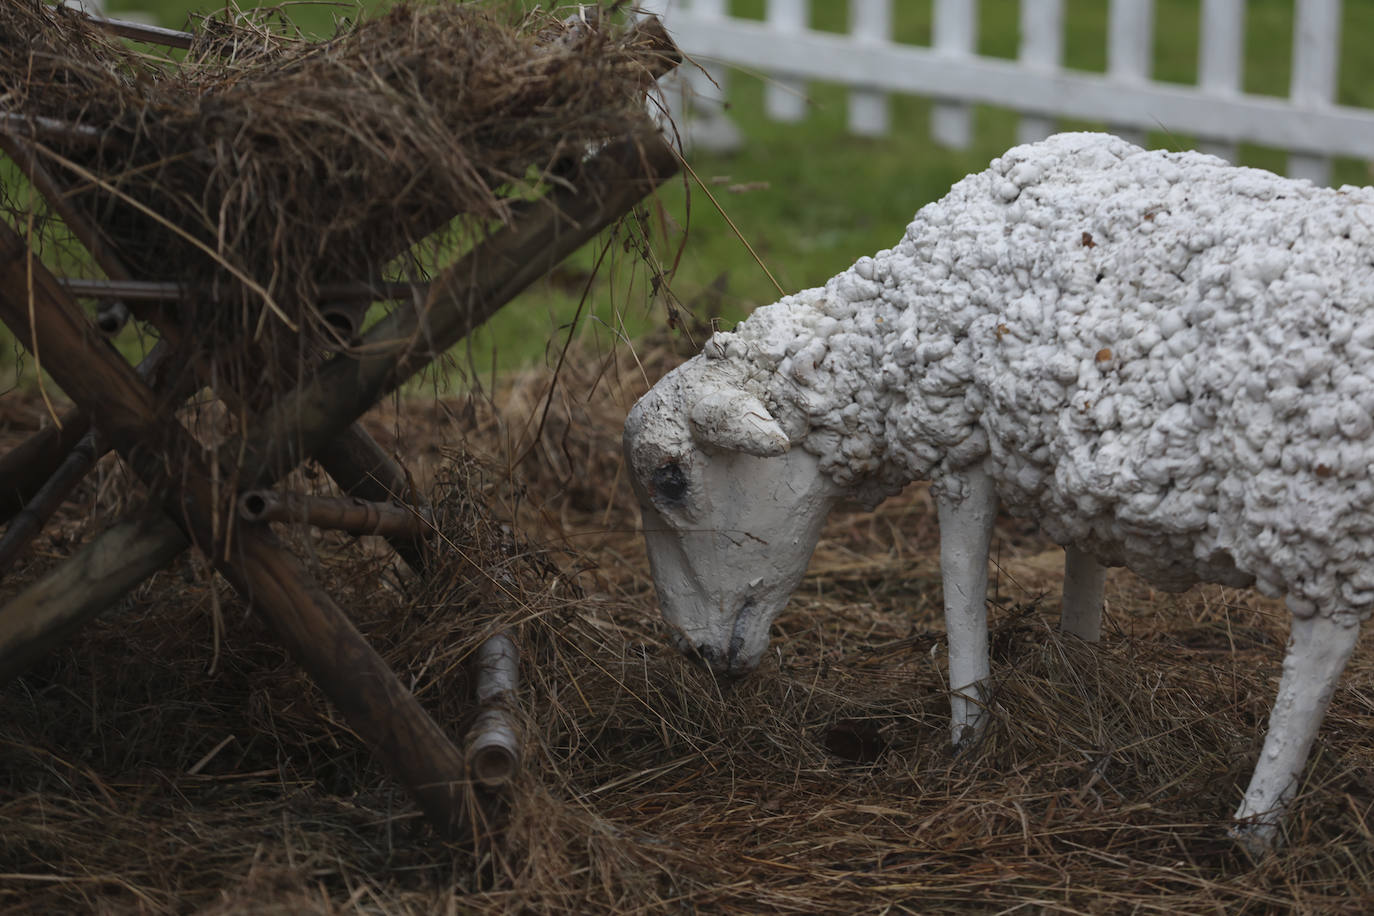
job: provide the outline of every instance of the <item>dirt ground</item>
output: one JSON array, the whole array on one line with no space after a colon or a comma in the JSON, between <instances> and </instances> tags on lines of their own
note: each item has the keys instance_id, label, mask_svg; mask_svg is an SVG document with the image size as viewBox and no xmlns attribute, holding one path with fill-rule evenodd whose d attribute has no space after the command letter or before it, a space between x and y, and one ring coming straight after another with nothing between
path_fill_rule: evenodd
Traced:
<instances>
[{"instance_id":1,"label":"dirt ground","mask_svg":"<svg viewBox=\"0 0 1374 916\"><path fill-rule=\"evenodd\" d=\"M550 372L528 372L489 397L419 397L380 408L366 424L432 494L444 523L433 572L420 581L376 542L283 531L444 728L459 736L472 716L465 661L485 635L509 627L522 644L525 763L490 830L474 848L444 845L234 593L188 554L3 689L0 735L0 909L11 913L904 912L1371 912L1374 902L1374 644L1367 634L1336 696L1278 854L1253 863L1226 838L1226 827L1259 749L1286 639L1286 612L1251 592L1212 587L1164 595L1121 570L1109 576L1106 638L1090 647L1055 632L1062 554L1027 522L1003 519L994 548L994 726L978 749L955 757L947 746L936 522L922 485L872 510L834 516L802 587L775 627L772 654L750 679L724 686L674 654L658 617L618 447L620 422L633 398L674 359L663 347L631 357L579 352L550 391ZM108 458L0 588L3 599L138 502L126 472ZM42 403L10 393L0 403L4 445L45 422Z\"/></svg>"}]
</instances>

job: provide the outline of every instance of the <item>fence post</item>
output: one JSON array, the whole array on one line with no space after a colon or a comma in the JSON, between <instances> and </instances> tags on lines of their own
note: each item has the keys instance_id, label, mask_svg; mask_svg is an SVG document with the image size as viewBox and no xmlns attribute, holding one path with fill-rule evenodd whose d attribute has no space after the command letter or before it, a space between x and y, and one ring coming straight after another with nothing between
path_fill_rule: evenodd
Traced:
<instances>
[{"instance_id":1,"label":"fence post","mask_svg":"<svg viewBox=\"0 0 1374 916\"><path fill-rule=\"evenodd\" d=\"M728 95L728 75L722 65L702 63L700 67L689 64L686 68L689 91L687 136L692 147L717 152L729 152L739 149L742 144L740 131L726 110L725 101ZM716 21L726 18L726 0L691 0L687 5L692 15L699 20Z\"/></svg>"},{"instance_id":2,"label":"fence post","mask_svg":"<svg viewBox=\"0 0 1374 916\"><path fill-rule=\"evenodd\" d=\"M1063 0L1020 0L1020 39L1019 60L1027 69L1050 72L1060 69L1063 53L1064 19ZM1020 118L1017 133L1018 143L1030 143L1046 138L1055 131L1057 124L1055 118L1038 115L1028 115Z\"/></svg>"},{"instance_id":3,"label":"fence post","mask_svg":"<svg viewBox=\"0 0 1374 916\"><path fill-rule=\"evenodd\" d=\"M937 52L954 57L967 57L973 55L976 47L978 0L935 0L933 11L933 47ZM965 150L971 143L972 135L971 109L968 105L940 101L933 107L931 128L934 139L943 146Z\"/></svg>"},{"instance_id":4,"label":"fence post","mask_svg":"<svg viewBox=\"0 0 1374 916\"><path fill-rule=\"evenodd\" d=\"M1240 93L1241 84L1244 38L1245 0L1204 0L1201 14L1198 71L1198 86L1206 92L1221 97L1231 97ZM1204 140L1199 143L1199 150L1235 162L1237 158L1237 148L1234 143Z\"/></svg>"},{"instance_id":5,"label":"fence post","mask_svg":"<svg viewBox=\"0 0 1374 916\"><path fill-rule=\"evenodd\" d=\"M1151 73L1153 37L1154 0L1111 0L1109 8L1108 39L1108 74L1121 82L1137 84L1147 82ZM1132 128L1113 128L1122 138L1143 147L1146 140L1146 130Z\"/></svg>"},{"instance_id":6,"label":"fence post","mask_svg":"<svg viewBox=\"0 0 1374 916\"><path fill-rule=\"evenodd\" d=\"M806 114L807 100L807 86L803 80L771 76L765 87L765 111L770 118L785 122L799 122ZM770 28L776 33L779 41L786 42L790 36L809 27L810 0L767 0L765 19Z\"/></svg>"},{"instance_id":7,"label":"fence post","mask_svg":"<svg viewBox=\"0 0 1374 916\"><path fill-rule=\"evenodd\" d=\"M850 33L855 42L857 52L862 54L862 44L888 42L892 34L892 0L850 0ZM878 90L858 89L850 92L848 103L848 122L851 133L864 136L883 136L889 131L889 107L887 94Z\"/></svg>"},{"instance_id":8,"label":"fence post","mask_svg":"<svg viewBox=\"0 0 1374 916\"><path fill-rule=\"evenodd\" d=\"M1301 108L1319 108L1329 106L1335 98L1342 5L1340 0L1298 0L1294 28L1293 63L1289 99ZM1318 184L1328 184L1330 179L1330 161L1328 157L1305 154L1289 154L1287 174L1295 178L1307 178Z\"/></svg>"},{"instance_id":9,"label":"fence post","mask_svg":"<svg viewBox=\"0 0 1374 916\"><path fill-rule=\"evenodd\" d=\"M681 135L684 145L709 151L726 152L737 150L742 144L741 132L726 112L724 101L727 88L727 76L723 65L689 61L660 82L663 103ZM677 21L725 19L726 0L638 0L636 5L641 13L659 16L671 33Z\"/></svg>"}]
</instances>

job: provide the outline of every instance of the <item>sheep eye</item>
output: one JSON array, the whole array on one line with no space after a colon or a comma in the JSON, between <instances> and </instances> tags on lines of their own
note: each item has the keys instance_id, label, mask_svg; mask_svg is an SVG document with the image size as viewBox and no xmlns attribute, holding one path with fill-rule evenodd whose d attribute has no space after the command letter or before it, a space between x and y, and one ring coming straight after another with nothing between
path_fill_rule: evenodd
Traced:
<instances>
[{"instance_id":1,"label":"sheep eye","mask_svg":"<svg viewBox=\"0 0 1374 916\"><path fill-rule=\"evenodd\" d=\"M679 464L675 462L670 462L661 466L652 473L652 485L655 494L671 504L681 502L687 491L687 480Z\"/></svg>"}]
</instances>

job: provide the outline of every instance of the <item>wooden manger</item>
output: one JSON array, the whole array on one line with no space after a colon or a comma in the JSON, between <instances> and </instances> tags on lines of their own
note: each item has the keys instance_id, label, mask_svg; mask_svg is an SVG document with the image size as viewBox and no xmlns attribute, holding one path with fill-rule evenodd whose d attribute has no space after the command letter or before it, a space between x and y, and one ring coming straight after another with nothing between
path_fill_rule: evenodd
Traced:
<instances>
[{"instance_id":1,"label":"wooden manger","mask_svg":"<svg viewBox=\"0 0 1374 916\"><path fill-rule=\"evenodd\" d=\"M279 388L244 392L185 356L200 328L187 320L213 291L145 273L87 206L79 192L97 183L73 151L116 144L118 135L86 121L69 121L22 107L0 113L0 146L103 273L104 280L57 278L36 254L29 224L0 224L0 318L77 406L0 458L0 520L10 524L0 544L0 576L99 456L112 447L148 489L161 513L133 515L107 529L0 609L0 678L9 679L193 544L268 622L283 645L416 800L431 825L448 838L471 838L483 823L465 756L289 550L269 531L268 520L285 517L358 533L381 533L417 573L426 567L428 510L411 491L406 474L355 421L589 239L621 218L679 167L677 154L658 133L644 133L565 151L556 162L533 163L547 179L544 190L491 222L457 259L420 285L376 280L400 252L387 241L369 262L321 279L311 306L349 304L396 301L391 311L364 333L317 359ZM160 341L137 370L118 353L77 297L119 302ZM641 97L681 59L654 19L624 30L639 66L635 91ZM237 433L211 447L197 441L177 416L182 403L203 388L241 417ZM270 375L292 350L260 335L268 301L256 328L219 322L216 342ZM247 33L207 20L208 37L113 22L97 23L110 34L192 50L199 41L240 42ZM318 462L347 498L330 501L270 489L309 457ZM34 6L29 12L67 30L95 29L72 13ZM551 56L602 24L590 18L545 42ZM220 241L234 236L233 225L219 229ZM503 679L495 692L507 697L512 686ZM427 224L405 242L437 227ZM503 652L515 645L501 635Z\"/></svg>"}]
</instances>

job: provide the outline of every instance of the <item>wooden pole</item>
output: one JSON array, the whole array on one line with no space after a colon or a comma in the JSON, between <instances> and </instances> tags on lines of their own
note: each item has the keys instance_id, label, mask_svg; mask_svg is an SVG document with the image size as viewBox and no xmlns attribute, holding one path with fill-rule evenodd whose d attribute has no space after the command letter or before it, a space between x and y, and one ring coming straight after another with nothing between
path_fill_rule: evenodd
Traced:
<instances>
[{"instance_id":1,"label":"wooden pole","mask_svg":"<svg viewBox=\"0 0 1374 916\"><path fill-rule=\"evenodd\" d=\"M57 511L68 495L110 447L96 428L88 430L60 462L51 475L13 517L0 540L0 576L4 575L29 542ZM154 379L165 362L166 346L160 341L139 365L136 371L145 380Z\"/></svg>"},{"instance_id":2,"label":"wooden pole","mask_svg":"<svg viewBox=\"0 0 1374 916\"><path fill-rule=\"evenodd\" d=\"M88 415L78 409L66 411L57 419L57 423L40 429L0 457L0 524L8 522L25 507L42 488L54 471L91 428Z\"/></svg>"},{"instance_id":3,"label":"wooden pole","mask_svg":"<svg viewBox=\"0 0 1374 916\"><path fill-rule=\"evenodd\" d=\"M47 428L36 433L0 459L0 521L7 521L23 510L38 493L90 430L90 417L78 409L59 417L60 429ZM0 150L11 158L112 281L129 282L131 277L103 233L70 205L57 182L39 161L33 147L22 139L0 132ZM152 321L160 316L145 310L139 316ZM107 450L103 448L93 457L97 459ZM159 327L166 341L168 333Z\"/></svg>"},{"instance_id":4,"label":"wooden pole","mask_svg":"<svg viewBox=\"0 0 1374 916\"><path fill-rule=\"evenodd\" d=\"M107 448L96 429L90 429L66 455L51 476L13 518L0 539L0 578L5 575L30 542L58 509L75 486L86 474Z\"/></svg>"},{"instance_id":5,"label":"wooden pole","mask_svg":"<svg viewBox=\"0 0 1374 916\"><path fill-rule=\"evenodd\" d=\"M393 501L378 502L352 497L335 498L294 493L281 493L267 488L242 492L238 502L239 515L243 520L263 523L278 522L313 525L320 528L343 531L357 535L374 535L415 541L435 529L431 513Z\"/></svg>"},{"instance_id":6,"label":"wooden pole","mask_svg":"<svg viewBox=\"0 0 1374 916\"><path fill-rule=\"evenodd\" d=\"M6 112L0 112L0 135L22 139L54 142L87 146L95 146L109 139L105 133L91 126L71 123L48 117Z\"/></svg>"},{"instance_id":7,"label":"wooden pole","mask_svg":"<svg viewBox=\"0 0 1374 916\"><path fill-rule=\"evenodd\" d=\"M0 683L6 682L52 650L108 604L106 594L113 589L121 593L132 590L147 577L146 569L161 569L189 545L181 529L161 514L137 520L125 520L104 531L73 556L0 609Z\"/></svg>"},{"instance_id":8,"label":"wooden pole","mask_svg":"<svg viewBox=\"0 0 1374 916\"><path fill-rule=\"evenodd\" d=\"M118 36L157 45L173 48L187 50L191 48L195 36L191 33L130 21L106 18L88 13L86 15L98 26Z\"/></svg>"},{"instance_id":9,"label":"wooden pole","mask_svg":"<svg viewBox=\"0 0 1374 916\"><path fill-rule=\"evenodd\" d=\"M117 299L123 301L175 304L193 296L204 298L197 289L172 281L148 281L76 278L60 278L59 282L68 293L77 298ZM370 304L374 302L406 299L427 293L428 285L423 283L381 281L375 282L332 282L319 285L319 297L321 301L336 300L346 303Z\"/></svg>"},{"instance_id":10,"label":"wooden pole","mask_svg":"<svg viewBox=\"0 0 1374 916\"><path fill-rule=\"evenodd\" d=\"M102 419L102 430L148 485L165 487L167 510L238 592L266 617L281 641L318 684L355 731L375 749L418 802L432 824L444 835L460 837L472 831L472 812L466 808L466 775L462 755L330 598L311 582L301 564L259 526L238 523L224 494L217 494L196 445L179 425L163 420L155 395L87 320L14 230L0 224L0 317L26 346L35 343L45 369L81 407Z\"/></svg>"},{"instance_id":11,"label":"wooden pole","mask_svg":"<svg viewBox=\"0 0 1374 916\"><path fill-rule=\"evenodd\" d=\"M378 503L398 500L415 507L428 518L433 519L427 504L415 490L405 472L376 441L356 423L314 453L314 458L334 480L347 496ZM433 530L430 526L413 536L387 536L392 548L413 571L422 574L429 568L429 549L426 545Z\"/></svg>"}]
</instances>

